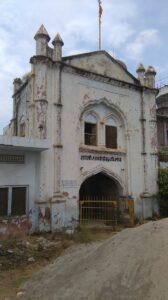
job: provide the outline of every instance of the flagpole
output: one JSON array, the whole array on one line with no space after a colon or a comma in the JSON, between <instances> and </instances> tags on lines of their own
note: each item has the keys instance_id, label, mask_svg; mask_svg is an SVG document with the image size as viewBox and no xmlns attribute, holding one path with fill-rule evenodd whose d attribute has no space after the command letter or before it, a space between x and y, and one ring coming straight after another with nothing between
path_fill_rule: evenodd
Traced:
<instances>
[{"instance_id":1,"label":"flagpole","mask_svg":"<svg viewBox=\"0 0 168 300\"><path fill-rule=\"evenodd\" d=\"M101 25L102 21L101 23L101 18L103 10L101 4L101 0L98 0L99 8L99 19L98 17L99 21L99 50L101 50L102 38Z\"/></svg>"},{"instance_id":2,"label":"flagpole","mask_svg":"<svg viewBox=\"0 0 168 300\"><path fill-rule=\"evenodd\" d=\"M99 13L99 50L101 50L101 18Z\"/></svg>"}]
</instances>

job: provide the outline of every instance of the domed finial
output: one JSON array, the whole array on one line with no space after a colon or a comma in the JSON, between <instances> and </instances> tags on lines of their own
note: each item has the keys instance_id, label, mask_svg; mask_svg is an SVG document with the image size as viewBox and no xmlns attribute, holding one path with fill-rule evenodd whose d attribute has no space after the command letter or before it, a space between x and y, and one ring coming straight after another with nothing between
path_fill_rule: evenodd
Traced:
<instances>
[{"instance_id":1,"label":"domed finial","mask_svg":"<svg viewBox=\"0 0 168 300\"><path fill-rule=\"evenodd\" d=\"M57 33L57 34L53 41L52 42L53 45L60 44L62 47L64 44L64 43L59 33Z\"/></svg>"},{"instance_id":2,"label":"domed finial","mask_svg":"<svg viewBox=\"0 0 168 300\"><path fill-rule=\"evenodd\" d=\"M50 39L50 37L48 33L43 24L42 24L37 32L34 37L34 38L36 41L36 55L48 56L47 55L48 43Z\"/></svg>"},{"instance_id":3,"label":"domed finial","mask_svg":"<svg viewBox=\"0 0 168 300\"><path fill-rule=\"evenodd\" d=\"M64 44L64 43L59 33L58 32L56 36L52 42L53 46L54 44L53 55L53 60L59 62L62 60L62 47Z\"/></svg>"},{"instance_id":4,"label":"domed finial","mask_svg":"<svg viewBox=\"0 0 168 300\"><path fill-rule=\"evenodd\" d=\"M145 72L145 69L142 63L140 63L137 68L136 71L137 73L141 73Z\"/></svg>"},{"instance_id":5,"label":"domed finial","mask_svg":"<svg viewBox=\"0 0 168 300\"><path fill-rule=\"evenodd\" d=\"M149 66L147 69L146 74L145 72L146 80L146 85L151 88L155 88L155 81L156 71L154 67L153 66Z\"/></svg>"},{"instance_id":6,"label":"domed finial","mask_svg":"<svg viewBox=\"0 0 168 300\"><path fill-rule=\"evenodd\" d=\"M144 79L145 73L145 69L142 63L140 63L137 68L136 71L138 75L138 78L142 86L143 84L144 86Z\"/></svg>"},{"instance_id":7,"label":"domed finial","mask_svg":"<svg viewBox=\"0 0 168 300\"><path fill-rule=\"evenodd\" d=\"M156 75L156 71L154 67L153 66L149 66L147 69L146 74L151 74Z\"/></svg>"},{"instance_id":8,"label":"domed finial","mask_svg":"<svg viewBox=\"0 0 168 300\"><path fill-rule=\"evenodd\" d=\"M48 43L50 39L50 37L46 29L43 24L42 24L37 32L34 37L35 41L36 40L41 37L46 37Z\"/></svg>"}]
</instances>

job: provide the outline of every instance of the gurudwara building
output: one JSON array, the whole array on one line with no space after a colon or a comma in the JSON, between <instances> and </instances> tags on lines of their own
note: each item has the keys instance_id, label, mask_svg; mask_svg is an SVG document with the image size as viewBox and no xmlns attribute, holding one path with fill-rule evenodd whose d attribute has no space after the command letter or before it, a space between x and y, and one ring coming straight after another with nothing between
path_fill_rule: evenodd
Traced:
<instances>
[{"instance_id":1,"label":"gurudwara building","mask_svg":"<svg viewBox=\"0 0 168 300\"><path fill-rule=\"evenodd\" d=\"M155 98L158 91L155 87L155 69L150 66L146 71L141 63L137 69L137 78L130 74L123 62L115 59L105 51L98 51L63 57L62 53L63 41L58 33L52 42L53 47L48 46L50 38L43 24L35 35L36 47L36 54L30 58L31 72L23 79L14 79L13 110L13 117L10 123L4 130L4 135L0 137L0 234L10 234L19 230L24 232L45 231L67 228L74 229L80 221L80 202L86 199L116 199L125 198L134 199L135 205L135 218L141 217L146 218L150 217L158 210L154 199L157 189L157 135Z\"/></svg>"}]
</instances>

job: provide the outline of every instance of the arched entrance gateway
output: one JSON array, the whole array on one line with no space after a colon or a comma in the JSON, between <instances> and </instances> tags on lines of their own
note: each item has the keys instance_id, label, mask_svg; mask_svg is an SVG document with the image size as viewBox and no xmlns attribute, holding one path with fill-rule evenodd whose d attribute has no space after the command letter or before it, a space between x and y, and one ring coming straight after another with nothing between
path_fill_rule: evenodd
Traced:
<instances>
[{"instance_id":1,"label":"arched entrance gateway","mask_svg":"<svg viewBox=\"0 0 168 300\"><path fill-rule=\"evenodd\" d=\"M79 194L80 214L80 223L100 222L106 225L113 225L117 223L119 219L120 215L120 203L119 199L121 198L123 193L122 188L120 184L117 180L110 176L102 172L91 176L85 180L82 184L80 188Z\"/></svg>"}]
</instances>

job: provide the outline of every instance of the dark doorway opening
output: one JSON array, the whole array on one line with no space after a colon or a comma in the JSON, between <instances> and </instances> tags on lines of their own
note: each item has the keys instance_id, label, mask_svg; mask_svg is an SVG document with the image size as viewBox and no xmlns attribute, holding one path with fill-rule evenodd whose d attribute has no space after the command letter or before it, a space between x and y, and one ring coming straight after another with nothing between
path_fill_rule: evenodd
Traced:
<instances>
[{"instance_id":1,"label":"dark doorway opening","mask_svg":"<svg viewBox=\"0 0 168 300\"><path fill-rule=\"evenodd\" d=\"M106 175L102 173L99 173L85 180L80 189L80 200L83 200L89 197L90 198L94 198L107 199L105 198L114 199L118 199L120 195L120 191L119 186L116 181L112 179Z\"/></svg>"},{"instance_id":2,"label":"dark doorway opening","mask_svg":"<svg viewBox=\"0 0 168 300\"><path fill-rule=\"evenodd\" d=\"M93 222L100 222L106 225L112 225L116 224L119 216L119 198L121 194L121 188L117 182L113 179L101 172L85 180L81 186L79 194L80 200L80 223Z\"/></svg>"}]
</instances>

